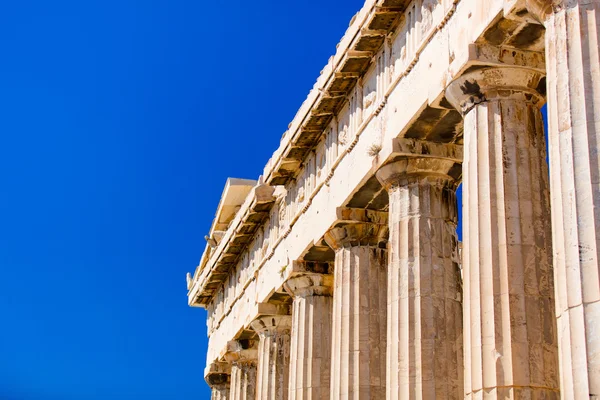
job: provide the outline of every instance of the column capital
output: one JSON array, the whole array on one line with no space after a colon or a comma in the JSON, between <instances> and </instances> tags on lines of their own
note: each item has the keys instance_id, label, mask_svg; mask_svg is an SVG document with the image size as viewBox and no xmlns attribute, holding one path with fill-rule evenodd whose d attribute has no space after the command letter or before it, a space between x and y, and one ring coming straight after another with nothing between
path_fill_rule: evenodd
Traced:
<instances>
[{"instance_id":1,"label":"column capital","mask_svg":"<svg viewBox=\"0 0 600 400\"><path fill-rule=\"evenodd\" d=\"M231 367L230 363L224 362L213 362L206 367L205 374L205 380L210 387L213 388L224 385L228 385L230 381Z\"/></svg>"},{"instance_id":2,"label":"column capital","mask_svg":"<svg viewBox=\"0 0 600 400\"><path fill-rule=\"evenodd\" d=\"M319 296L333 296L333 275L312 273L293 277L289 279L284 283L284 287L294 298L298 297Z\"/></svg>"},{"instance_id":3,"label":"column capital","mask_svg":"<svg viewBox=\"0 0 600 400\"><path fill-rule=\"evenodd\" d=\"M512 99L524 101L542 107L545 102L544 96L546 91L544 75L538 71L521 67L485 67L464 74L451 82L446 90L446 96L448 101L465 116L475 105L498 99Z\"/></svg>"},{"instance_id":4,"label":"column capital","mask_svg":"<svg viewBox=\"0 0 600 400\"><path fill-rule=\"evenodd\" d=\"M552 15L554 11L565 7L566 0L525 0L525 2L527 9L532 16L543 24Z\"/></svg>"},{"instance_id":5,"label":"column capital","mask_svg":"<svg viewBox=\"0 0 600 400\"><path fill-rule=\"evenodd\" d=\"M277 332L281 332L290 331L292 324L292 320L291 316L287 315L270 315L257 318L250 325L253 330L260 335L269 335Z\"/></svg>"},{"instance_id":6,"label":"column capital","mask_svg":"<svg viewBox=\"0 0 600 400\"><path fill-rule=\"evenodd\" d=\"M340 207L337 210L338 220L330 230L324 235L324 239L329 246L334 250L338 250L345 247L364 246L369 246L385 248L389 232L388 223L388 217L386 212L363 209Z\"/></svg>"},{"instance_id":7,"label":"column capital","mask_svg":"<svg viewBox=\"0 0 600 400\"><path fill-rule=\"evenodd\" d=\"M258 358L258 352L256 343L253 341L244 341L235 340L227 342L226 351L224 357L228 362L236 364L245 363L249 363L256 362Z\"/></svg>"},{"instance_id":8,"label":"column capital","mask_svg":"<svg viewBox=\"0 0 600 400\"><path fill-rule=\"evenodd\" d=\"M448 184L459 180L461 175L461 166L463 155L463 145L435 143L411 139L395 139L393 145L392 162L383 166L376 172L376 176L380 183L388 190L393 187L425 179L431 181L438 181L442 184Z\"/></svg>"}]
</instances>

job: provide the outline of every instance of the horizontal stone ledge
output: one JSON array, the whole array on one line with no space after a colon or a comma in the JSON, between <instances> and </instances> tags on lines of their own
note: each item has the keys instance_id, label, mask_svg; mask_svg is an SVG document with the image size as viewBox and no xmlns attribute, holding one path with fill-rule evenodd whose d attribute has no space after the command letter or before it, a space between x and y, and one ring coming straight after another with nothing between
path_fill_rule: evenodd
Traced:
<instances>
[{"instance_id":1,"label":"horizontal stone ledge","mask_svg":"<svg viewBox=\"0 0 600 400\"><path fill-rule=\"evenodd\" d=\"M446 159L458 163L462 163L463 159L463 145L438 143L423 140L413 139L396 139L393 141L391 154L388 159L400 156L407 157L431 158Z\"/></svg>"},{"instance_id":2,"label":"horizontal stone ledge","mask_svg":"<svg viewBox=\"0 0 600 400\"><path fill-rule=\"evenodd\" d=\"M282 304L262 303L257 303L255 310L257 317L261 316L274 315L291 315L291 306Z\"/></svg>"},{"instance_id":3,"label":"horizontal stone ledge","mask_svg":"<svg viewBox=\"0 0 600 400\"><path fill-rule=\"evenodd\" d=\"M496 66L500 67L504 66L521 67L534 70L545 75L546 71L545 52L537 51L520 50L512 47L500 46L496 46L489 44L474 43L469 45L468 50L468 61L466 69L479 65L484 66Z\"/></svg>"},{"instance_id":4,"label":"horizontal stone ledge","mask_svg":"<svg viewBox=\"0 0 600 400\"><path fill-rule=\"evenodd\" d=\"M337 219L335 226L341 223L368 223L382 225L387 225L388 221L388 213L386 212L377 211L360 208L339 207L336 209Z\"/></svg>"},{"instance_id":5,"label":"horizontal stone ledge","mask_svg":"<svg viewBox=\"0 0 600 400\"><path fill-rule=\"evenodd\" d=\"M236 264L240 256L248 245L256 230L269 215L269 213L275 202L274 187L266 184L260 184L253 188L249 195L253 199L245 210L240 210L242 216L233 231L228 230L221 243L211 258L213 260L209 271L203 271L201 276L194 284L190 293L189 306L195 306L206 307L215 292L214 285L226 280L229 272Z\"/></svg>"}]
</instances>

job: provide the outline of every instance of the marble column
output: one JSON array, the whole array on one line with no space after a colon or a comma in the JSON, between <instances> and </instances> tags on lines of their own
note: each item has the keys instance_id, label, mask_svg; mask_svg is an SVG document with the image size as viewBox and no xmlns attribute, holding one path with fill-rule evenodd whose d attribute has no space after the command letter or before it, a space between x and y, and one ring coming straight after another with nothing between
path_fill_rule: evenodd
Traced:
<instances>
[{"instance_id":1,"label":"marble column","mask_svg":"<svg viewBox=\"0 0 600 400\"><path fill-rule=\"evenodd\" d=\"M229 400L230 386L230 363L216 362L208 366L208 370L205 375L205 379L207 383L211 388L212 392L211 396L211 400Z\"/></svg>"},{"instance_id":2,"label":"marble column","mask_svg":"<svg viewBox=\"0 0 600 400\"><path fill-rule=\"evenodd\" d=\"M258 360L257 371L257 382L256 399L261 400L288 400L289 367L291 323L291 316L287 315L274 315L261 317L252 322L251 326L259 336Z\"/></svg>"},{"instance_id":3,"label":"marble column","mask_svg":"<svg viewBox=\"0 0 600 400\"><path fill-rule=\"evenodd\" d=\"M428 153L434 148L442 150L439 159L430 154L425 157L414 154L396 157L396 161L381 168L377 173L377 177L389 193L389 254L387 288L387 361L386 400L433 399L463 399L462 294L456 231L457 220L456 179L460 178L461 146L426 144Z\"/></svg>"},{"instance_id":4,"label":"marble column","mask_svg":"<svg viewBox=\"0 0 600 400\"><path fill-rule=\"evenodd\" d=\"M536 398L555 399L559 396L556 326L554 318L554 295L548 178L543 125L540 108L543 103L543 75L531 69L503 68L482 68L464 75L450 84L446 94L448 99L464 116L463 211L463 240L465 388L467 398L513 399Z\"/></svg>"},{"instance_id":5,"label":"marble column","mask_svg":"<svg viewBox=\"0 0 600 400\"><path fill-rule=\"evenodd\" d=\"M258 353L257 348L251 340L236 340L228 343L228 351L225 355L225 359L231 363L230 394L229 400L255 400L256 396L257 367Z\"/></svg>"},{"instance_id":6,"label":"marble column","mask_svg":"<svg viewBox=\"0 0 600 400\"><path fill-rule=\"evenodd\" d=\"M387 214L359 209L341 209L337 210L339 222L325 236L326 243L335 250L331 383L330 399L335 400L344 399L379 400L385 398L386 301L386 264Z\"/></svg>"},{"instance_id":7,"label":"marble column","mask_svg":"<svg viewBox=\"0 0 600 400\"><path fill-rule=\"evenodd\" d=\"M548 102L550 181L551 194L556 302L561 372L561 392L564 399L600 399L600 335L595 328L600 325L600 133L600 0L528 0L528 7L546 26L546 51Z\"/></svg>"},{"instance_id":8,"label":"marble column","mask_svg":"<svg viewBox=\"0 0 600 400\"><path fill-rule=\"evenodd\" d=\"M333 275L312 273L291 278L285 283L284 288L294 297L292 324L290 364L289 399L294 400L318 399L323 400L329 400L331 364L331 332L333 299L332 295Z\"/></svg>"}]
</instances>

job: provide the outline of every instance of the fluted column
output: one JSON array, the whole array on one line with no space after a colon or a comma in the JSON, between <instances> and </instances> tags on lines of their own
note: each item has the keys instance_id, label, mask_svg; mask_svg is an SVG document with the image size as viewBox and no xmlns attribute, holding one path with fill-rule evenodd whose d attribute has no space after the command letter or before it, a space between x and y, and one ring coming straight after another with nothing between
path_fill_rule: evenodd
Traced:
<instances>
[{"instance_id":1,"label":"fluted column","mask_svg":"<svg viewBox=\"0 0 600 400\"><path fill-rule=\"evenodd\" d=\"M554 290L551 260L552 256L548 180L542 118L540 110L543 100L538 91L543 88L542 76L533 70L510 68L487 68L468 73L450 84L446 97L464 114L463 212L464 223L463 240L465 387L467 398L556 398L558 394L558 367L556 330L554 318Z\"/></svg>"},{"instance_id":2,"label":"fluted column","mask_svg":"<svg viewBox=\"0 0 600 400\"><path fill-rule=\"evenodd\" d=\"M386 400L430 399L460 399L464 398L463 383L462 316L461 279L458 259L456 227L457 221L456 178L460 178L461 146L427 144L428 155L424 157L417 153L400 155L400 159L381 168L377 173L377 177L389 193L389 225L390 229L387 289L387 359ZM407 147L419 147L420 143L406 139ZM432 149L441 150L438 155L431 154Z\"/></svg>"},{"instance_id":3,"label":"fluted column","mask_svg":"<svg viewBox=\"0 0 600 400\"><path fill-rule=\"evenodd\" d=\"M212 391L211 396L211 400L229 400L230 386L230 363L216 362L209 365L205 377L206 382L210 386Z\"/></svg>"},{"instance_id":4,"label":"fluted column","mask_svg":"<svg viewBox=\"0 0 600 400\"><path fill-rule=\"evenodd\" d=\"M330 399L335 400L344 399L379 400L385 398L386 301L386 264L387 214L365 210L338 209L339 223L325 235L325 240L335 251L334 294L331 382Z\"/></svg>"},{"instance_id":5,"label":"fluted column","mask_svg":"<svg viewBox=\"0 0 600 400\"><path fill-rule=\"evenodd\" d=\"M256 344L249 340L236 340L228 343L228 351L225 355L225 359L231 363L230 394L229 400L254 400L256 396L257 366L258 353Z\"/></svg>"},{"instance_id":6,"label":"fluted column","mask_svg":"<svg viewBox=\"0 0 600 400\"><path fill-rule=\"evenodd\" d=\"M251 323L251 327L256 331L259 337L257 376L257 385L256 398L259 400L288 400L289 364L290 350L291 316L274 315L270 316L261 317Z\"/></svg>"},{"instance_id":7,"label":"fluted column","mask_svg":"<svg viewBox=\"0 0 600 400\"><path fill-rule=\"evenodd\" d=\"M596 0L528 0L528 6L546 26L546 53L548 98L549 150L555 281L561 372L561 392L564 399L600 398L600 334L595 330L600 323L600 158L598 153L600 145L600 1Z\"/></svg>"},{"instance_id":8,"label":"fluted column","mask_svg":"<svg viewBox=\"0 0 600 400\"><path fill-rule=\"evenodd\" d=\"M332 308L333 304L332 291L333 275L312 273L292 278L285 283L285 288L294 297L291 342L289 394L289 400L328 400L330 388Z\"/></svg>"},{"instance_id":9,"label":"fluted column","mask_svg":"<svg viewBox=\"0 0 600 400\"><path fill-rule=\"evenodd\" d=\"M235 362L232 364L230 400L254 400L256 396L257 364L257 360L241 360Z\"/></svg>"}]
</instances>

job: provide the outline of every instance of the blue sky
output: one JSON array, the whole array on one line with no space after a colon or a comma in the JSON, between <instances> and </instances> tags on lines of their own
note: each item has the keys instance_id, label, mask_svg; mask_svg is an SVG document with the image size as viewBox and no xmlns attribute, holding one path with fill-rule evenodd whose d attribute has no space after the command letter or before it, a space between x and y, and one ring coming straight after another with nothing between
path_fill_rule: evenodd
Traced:
<instances>
[{"instance_id":1,"label":"blue sky","mask_svg":"<svg viewBox=\"0 0 600 400\"><path fill-rule=\"evenodd\" d=\"M212 2L200 0L38 1L3 2L0 18L0 211L0 400L172 399L208 399L209 391L203 380L206 342L205 311L187 308L185 273L195 269L226 177L256 178L345 30L352 15L363 5L361 0L305 0L301 2L247 1Z\"/></svg>"}]
</instances>

